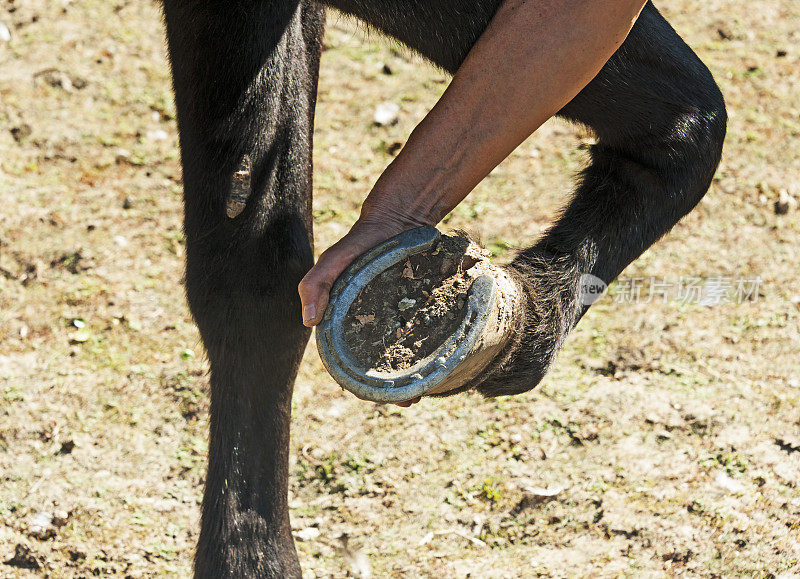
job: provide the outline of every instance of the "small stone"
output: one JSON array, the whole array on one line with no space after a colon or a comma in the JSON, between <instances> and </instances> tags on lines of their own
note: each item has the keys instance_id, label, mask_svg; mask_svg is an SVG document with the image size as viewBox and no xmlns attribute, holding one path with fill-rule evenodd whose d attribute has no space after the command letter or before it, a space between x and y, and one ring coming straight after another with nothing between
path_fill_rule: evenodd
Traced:
<instances>
[{"instance_id":1,"label":"small stone","mask_svg":"<svg viewBox=\"0 0 800 579\"><path fill-rule=\"evenodd\" d=\"M715 484L719 487L731 493L739 493L745 490L744 484L732 478L724 471L719 471L715 478Z\"/></svg>"},{"instance_id":2,"label":"small stone","mask_svg":"<svg viewBox=\"0 0 800 579\"><path fill-rule=\"evenodd\" d=\"M52 525L53 515L52 513L42 511L37 513L29 519L27 531L28 531L28 535L41 540L46 540L55 536L55 530Z\"/></svg>"},{"instance_id":3,"label":"small stone","mask_svg":"<svg viewBox=\"0 0 800 579\"><path fill-rule=\"evenodd\" d=\"M719 28L718 28L717 32L720 38L724 40L732 40L734 37L733 33L731 32L729 28L725 27L721 27Z\"/></svg>"},{"instance_id":4,"label":"small stone","mask_svg":"<svg viewBox=\"0 0 800 579\"><path fill-rule=\"evenodd\" d=\"M13 127L10 131L13 139L18 143L22 141L31 135L32 129L30 125L24 123L17 127Z\"/></svg>"},{"instance_id":5,"label":"small stone","mask_svg":"<svg viewBox=\"0 0 800 579\"><path fill-rule=\"evenodd\" d=\"M11 35L9 30L6 24L0 21L0 41L5 42L11 42Z\"/></svg>"},{"instance_id":6,"label":"small stone","mask_svg":"<svg viewBox=\"0 0 800 579\"><path fill-rule=\"evenodd\" d=\"M774 210L776 215L785 215L793 208L797 206L797 201L785 190L780 190L779 199L774 204Z\"/></svg>"},{"instance_id":7,"label":"small stone","mask_svg":"<svg viewBox=\"0 0 800 579\"><path fill-rule=\"evenodd\" d=\"M394 73L393 72L391 68L388 64L382 62L381 67L381 72L386 75L391 75Z\"/></svg>"},{"instance_id":8,"label":"small stone","mask_svg":"<svg viewBox=\"0 0 800 579\"><path fill-rule=\"evenodd\" d=\"M49 68L37 72L34 76L35 79L40 79L53 88L60 88L68 92L72 91L74 87L73 86L72 79L64 72L54 68Z\"/></svg>"},{"instance_id":9,"label":"small stone","mask_svg":"<svg viewBox=\"0 0 800 579\"><path fill-rule=\"evenodd\" d=\"M131 153L127 149L121 148L117 148L115 155L115 159L118 164L125 163L130 163L131 159Z\"/></svg>"},{"instance_id":10,"label":"small stone","mask_svg":"<svg viewBox=\"0 0 800 579\"><path fill-rule=\"evenodd\" d=\"M169 134L165 130L161 129L155 129L157 130L148 131L145 136L148 140L153 141L165 141L169 138Z\"/></svg>"},{"instance_id":11,"label":"small stone","mask_svg":"<svg viewBox=\"0 0 800 579\"><path fill-rule=\"evenodd\" d=\"M126 247L129 245L129 241L124 236L120 235L113 236L113 240L116 245L120 247Z\"/></svg>"},{"instance_id":12,"label":"small stone","mask_svg":"<svg viewBox=\"0 0 800 579\"><path fill-rule=\"evenodd\" d=\"M296 532L295 535L296 538L301 541L311 541L317 539L321 535L321 531L315 527L307 527Z\"/></svg>"},{"instance_id":13,"label":"small stone","mask_svg":"<svg viewBox=\"0 0 800 579\"><path fill-rule=\"evenodd\" d=\"M565 490L565 486L556 486L558 487L550 488L526 487L523 489L525 493L533 497L537 497L543 499L548 499L556 497L560 494Z\"/></svg>"},{"instance_id":14,"label":"small stone","mask_svg":"<svg viewBox=\"0 0 800 579\"><path fill-rule=\"evenodd\" d=\"M45 511L41 511L32 516L29 520L29 526L43 526L45 527L50 525L53 518L53 514Z\"/></svg>"},{"instance_id":15,"label":"small stone","mask_svg":"<svg viewBox=\"0 0 800 579\"><path fill-rule=\"evenodd\" d=\"M409 298L404 298L400 300L397 307L399 311L404 311L411 308L415 306L417 300Z\"/></svg>"},{"instance_id":16,"label":"small stone","mask_svg":"<svg viewBox=\"0 0 800 579\"><path fill-rule=\"evenodd\" d=\"M781 58L786 57L788 53L787 50L783 49L778 49L776 52L776 57Z\"/></svg>"},{"instance_id":17,"label":"small stone","mask_svg":"<svg viewBox=\"0 0 800 579\"><path fill-rule=\"evenodd\" d=\"M61 527L65 525L68 521L70 515L67 511L61 510L54 510L53 515L52 522L55 527Z\"/></svg>"},{"instance_id":18,"label":"small stone","mask_svg":"<svg viewBox=\"0 0 800 579\"><path fill-rule=\"evenodd\" d=\"M379 126L389 126L397 123L400 110L400 106L395 103L388 101L377 105L374 115L374 123Z\"/></svg>"},{"instance_id":19,"label":"small stone","mask_svg":"<svg viewBox=\"0 0 800 579\"><path fill-rule=\"evenodd\" d=\"M87 328L81 328L76 331L69 334L69 339L71 344L79 344L87 342L91 339L92 335L91 331Z\"/></svg>"},{"instance_id":20,"label":"small stone","mask_svg":"<svg viewBox=\"0 0 800 579\"><path fill-rule=\"evenodd\" d=\"M386 149L388 154L395 156L402 150L403 146L403 142L399 141L395 141L387 145Z\"/></svg>"}]
</instances>

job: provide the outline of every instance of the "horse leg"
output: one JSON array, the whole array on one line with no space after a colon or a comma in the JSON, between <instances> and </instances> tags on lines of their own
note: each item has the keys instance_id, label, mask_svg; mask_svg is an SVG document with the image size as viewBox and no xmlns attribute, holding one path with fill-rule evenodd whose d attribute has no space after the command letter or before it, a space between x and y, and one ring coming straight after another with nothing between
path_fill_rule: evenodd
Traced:
<instances>
[{"instance_id":1,"label":"horse leg","mask_svg":"<svg viewBox=\"0 0 800 579\"><path fill-rule=\"evenodd\" d=\"M196 577L300 577L289 521L287 491L290 407L293 384L309 331L302 326L297 284L313 263L310 205L311 199L311 143L324 12L309 0L278 0L218 2L163 0L176 99L183 165L187 251L186 290L190 308L199 328L210 363L211 402L209 460L202 511L201 532L195 560Z\"/></svg>"},{"instance_id":2,"label":"horse leg","mask_svg":"<svg viewBox=\"0 0 800 579\"><path fill-rule=\"evenodd\" d=\"M515 394L536 387L552 363L565 337L591 305L581 300L579 285L583 274L591 274L607 284L697 205L708 189L721 157L727 119L724 100L710 72L650 2L621 47L592 82L558 114L592 128L598 142L590 148L590 165L582 172L575 194L558 220L535 245L521 252L509 266L527 291L527 310L520 333L479 389L485 395Z\"/></svg>"},{"instance_id":3,"label":"horse leg","mask_svg":"<svg viewBox=\"0 0 800 579\"><path fill-rule=\"evenodd\" d=\"M582 174L572 200L555 225L533 246L522 252L507 268L524 289L526 304L515 337L477 387L488 396L525 392L537 385L551 365L564 339L588 308L578 299L581 274L593 274L608 284L634 259L661 237L703 198L719 162L726 129L725 102L709 71L660 14L649 2L624 43L590 84L558 114L592 128L599 142L590 149L591 164ZM483 0L466 5L458 0L332 0L326 2L401 40L438 65L454 73L477 38L486 27L501 0Z\"/></svg>"}]
</instances>

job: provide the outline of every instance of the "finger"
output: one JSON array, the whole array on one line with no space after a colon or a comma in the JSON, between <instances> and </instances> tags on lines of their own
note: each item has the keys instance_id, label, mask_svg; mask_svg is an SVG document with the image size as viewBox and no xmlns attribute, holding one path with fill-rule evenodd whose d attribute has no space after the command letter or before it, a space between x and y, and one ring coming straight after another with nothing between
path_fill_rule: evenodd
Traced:
<instances>
[{"instance_id":1,"label":"finger","mask_svg":"<svg viewBox=\"0 0 800 579\"><path fill-rule=\"evenodd\" d=\"M419 402L422 399L419 396L412 399L406 401L400 402L395 403L395 405L406 408L409 407L414 404Z\"/></svg>"},{"instance_id":2,"label":"finger","mask_svg":"<svg viewBox=\"0 0 800 579\"><path fill-rule=\"evenodd\" d=\"M342 246L340 242L329 249L321 255L317 263L300 282L298 289L302 304L302 310L303 324L309 327L317 325L322 318L328 303L330 291L334 282L355 257L352 251Z\"/></svg>"},{"instance_id":3,"label":"finger","mask_svg":"<svg viewBox=\"0 0 800 579\"><path fill-rule=\"evenodd\" d=\"M328 303L330 290L338 277L358 256L390 237L402 231L402 227L394 228L359 220L345 236L321 255L316 265L310 270L299 284L298 289L302 304L303 324L309 327L316 325L321 321Z\"/></svg>"}]
</instances>

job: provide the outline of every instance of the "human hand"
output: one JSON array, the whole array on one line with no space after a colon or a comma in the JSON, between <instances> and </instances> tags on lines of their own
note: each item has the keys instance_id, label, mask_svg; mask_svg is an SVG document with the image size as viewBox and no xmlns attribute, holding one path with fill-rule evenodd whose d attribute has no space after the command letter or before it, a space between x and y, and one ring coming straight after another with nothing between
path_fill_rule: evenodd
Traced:
<instances>
[{"instance_id":1,"label":"human hand","mask_svg":"<svg viewBox=\"0 0 800 579\"><path fill-rule=\"evenodd\" d=\"M366 217L362 216L345 236L321 254L317 262L299 283L298 290L302 304L303 324L309 327L315 326L321 321L328 303L332 285L345 269L358 257L381 243L402 232L417 226L415 222L406 219L388 218L381 215Z\"/></svg>"},{"instance_id":2,"label":"human hand","mask_svg":"<svg viewBox=\"0 0 800 579\"><path fill-rule=\"evenodd\" d=\"M361 217L344 237L324 252L315 265L300 282L298 289L302 304L303 324L309 327L316 325L321 321L329 300L329 293L333 284L342 272L358 257L374 247L396 235L419 225L409 220L365 218ZM419 396L410 400L396 403L400 407L408 407L421 400Z\"/></svg>"},{"instance_id":3,"label":"human hand","mask_svg":"<svg viewBox=\"0 0 800 579\"><path fill-rule=\"evenodd\" d=\"M367 218L361 217L347 234L323 253L315 265L304 277L299 284L298 289L302 304L303 324L309 327L316 325L321 321L329 300L329 294L333 284L339 276L354 260L367 251L396 235L419 225L409 220ZM419 401L420 396L413 399L396 404L402 407L408 407Z\"/></svg>"}]
</instances>

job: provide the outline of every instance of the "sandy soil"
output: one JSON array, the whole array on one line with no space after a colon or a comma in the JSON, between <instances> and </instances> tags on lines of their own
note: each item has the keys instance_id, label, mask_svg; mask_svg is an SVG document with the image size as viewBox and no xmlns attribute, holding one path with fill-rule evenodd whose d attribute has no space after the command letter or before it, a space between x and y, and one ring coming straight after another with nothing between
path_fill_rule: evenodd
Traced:
<instances>
[{"instance_id":1,"label":"sandy soil","mask_svg":"<svg viewBox=\"0 0 800 579\"><path fill-rule=\"evenodd\" d=\"M410 409L366 404L341 391L324 372L312 344L301 369L294 404L290 502L301 562L307 577L364 576L368 567L374 577L459 577L735 575L764 577L800 572L800 289L798 285L800 166L800 5L794 0L755 0L751 2L666 0L659 6L715 72L728 100L731 118L725 158L709 195L670 235L630 267L574 331L557 364L539 391L490 402L471 395L424 401ZM180 288L184 244L180 222L181 179L172 98L157 7L147 2L84 0L0 1L0 21L10 29L11 42L0 41L0 550L1 577L186 576L190 572L206 450L207 407L205 361ZM367 190L446 85L446 77L394 45L333 16L329 20L317 118L314 210L319 251L347 231ZM571 175L583 164L586 134L554 121L536 133L447 219L445 226L476 232L501 261L538 235L568 197ZM703 290L760 278L754 299L701 303L649 294L651 279L675 290L680 279L700 278ZM400 105L399 123L386 127L373 126L374 108L386 100ZM38 571L4 565L16 552Z\"/></svg>"}]
</instances>

